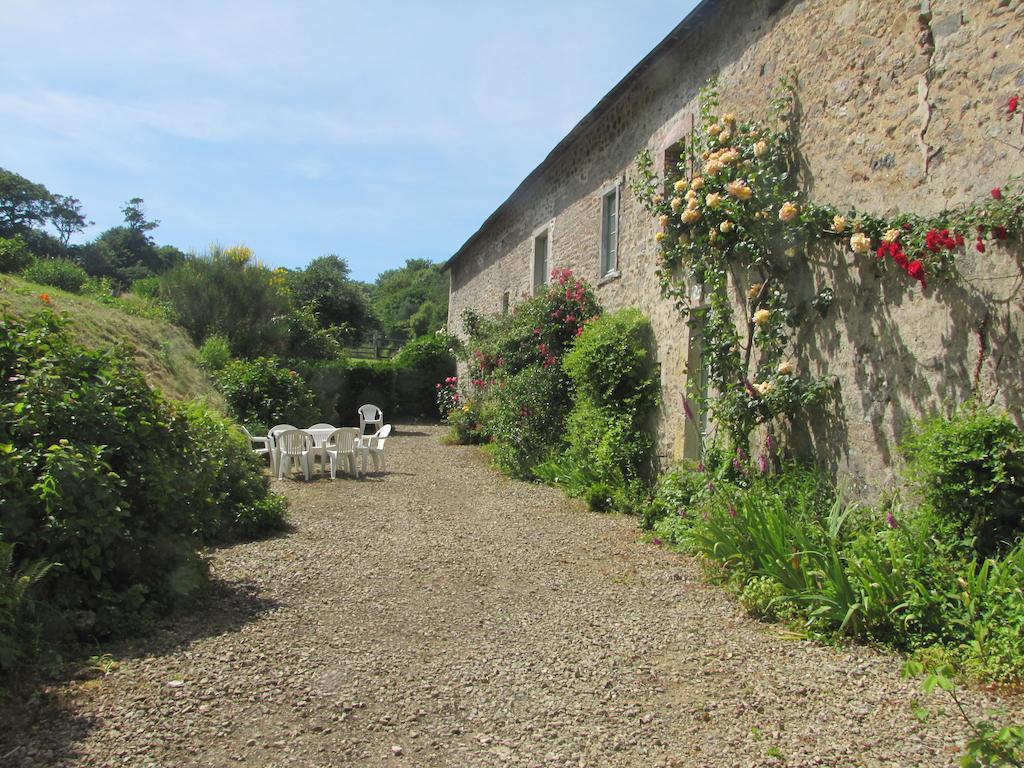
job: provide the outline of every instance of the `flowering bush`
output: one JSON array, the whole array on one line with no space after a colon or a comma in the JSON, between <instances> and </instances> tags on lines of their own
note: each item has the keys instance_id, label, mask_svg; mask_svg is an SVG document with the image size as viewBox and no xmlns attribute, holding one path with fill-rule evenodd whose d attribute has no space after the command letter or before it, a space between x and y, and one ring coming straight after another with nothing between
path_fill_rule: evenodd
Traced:
<instances>
[{"instance_id":1,"label":"flowering bush","mask_svg":"<svg viewBox=\"0 0 1024 768\"><path fill-rule=\"evenodd\" d=\"M532 478L534 467L549 456L560 443L565 420L571 406L570 384L561 364L564 356L582 333L586 322L599 314L599 307L589 286L573 276L569 270L555 269L551 274L551 282L535 296L521 303L509 315L487 318L471 311L464 312L463 321L468 337L462 354L469 370L469 382L460 397L477 419L470 427L461 413L454 411L458 423L466 428L461 430L475 440L485 437L493 441L495 460L501 468L516 476ZM451 436L458 441L459 433Z\"/></svg>"},{"instance_id":2,"label":"flowering bush","mask_svg":"<svg viewBox=\"0 0 1024 768\"><path fill-rule=\"evenodd\" d=\"M459 406L460 398L458 387L458 377L452 376L445 378L444 382L436 384L438 409L442 419L447 419L452 410Z\"/></svg>"}]
</instances>

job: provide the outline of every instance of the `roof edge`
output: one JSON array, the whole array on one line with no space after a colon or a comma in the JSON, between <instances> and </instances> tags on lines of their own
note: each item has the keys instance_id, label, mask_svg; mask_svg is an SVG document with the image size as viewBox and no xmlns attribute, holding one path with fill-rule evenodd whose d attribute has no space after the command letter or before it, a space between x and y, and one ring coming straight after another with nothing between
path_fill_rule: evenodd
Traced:
<instances>
[{"instance_id":1,"label":"roof edge","mask_svg":"<svg viewBox=\"0 0 1024 768\"><path fill-rule=\"evenodd\" d=\"M639 62L597 103L517 186L505 201L500 204L452 256L442 264L442 271L447 271L473 245L479 240L488 229L530 183L543 173L570 146L605 114L627 91L661 56L676 45L697 23L708 7L715 4L718 0L700 0L697 4L669 34L664 38Z\"/></svg>"}]
</instances>

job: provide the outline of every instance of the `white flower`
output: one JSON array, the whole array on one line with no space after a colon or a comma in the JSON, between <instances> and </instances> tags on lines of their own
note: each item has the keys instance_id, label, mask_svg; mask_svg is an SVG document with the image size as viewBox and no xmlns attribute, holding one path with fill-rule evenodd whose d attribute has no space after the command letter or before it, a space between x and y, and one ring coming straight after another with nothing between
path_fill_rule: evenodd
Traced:
<instances>
[{"instance_id":1,"label":"white flower","mask_svg":"<svg viewBox=\"0 0 1024 768\"><path fill-rule=\"evenodd\" d=\"M863 254L869 252L871 244L870 240L863 232L855 232L850 239L850 248L856 253Z\"/></svg>"}]
</instances>

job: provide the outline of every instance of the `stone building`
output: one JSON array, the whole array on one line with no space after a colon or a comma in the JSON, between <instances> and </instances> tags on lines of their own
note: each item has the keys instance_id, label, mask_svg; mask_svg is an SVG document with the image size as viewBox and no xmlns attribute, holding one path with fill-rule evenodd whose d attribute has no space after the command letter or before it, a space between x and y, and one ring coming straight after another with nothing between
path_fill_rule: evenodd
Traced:
<instances>
[{"instance_id":1,"label":"stone building","mask_svg":"<svg viewBox=\"0 0 1024 768\"><path fill-rule=\"evenodd\" d=\"M704 0L585 116L447 262L451 283L449 325L458 334L463 309L500 313L545 279L552 268L569 268L592 284L604 308L638 307L654 324L664 397L655 425L661 458L671 460L698 450L679 406L689 372L700 369L699 341L660 292L655 270L657 225L629 191L636 153L647 147L661 172L669 149L692 130L698 107L698 90L716 75L723 109L749 119L768 119L768 98L783 74L795 73L801 114L799 146L804 166L801 183L809 199L881 214L901 209L929 214L984 198L992 188L1024 173L1024 141L1020 121L1006 118L1007 98L1015 92L1024 97L1024 2L1017 0ZM800 367L836 375L840 388L833 416L795 427L795 435L825 465L870 493L892 480L896 444L910 420L936 410L948 410L974 393L1020 417L1024 388L1021 343L1024 321L1020 240L980 254L969 248L959 256L960 279L927 288L883 278L873 261L838 249L811 270L835 288L836 302L814 336L799 342Z\"/></svg>"}]
</instances>

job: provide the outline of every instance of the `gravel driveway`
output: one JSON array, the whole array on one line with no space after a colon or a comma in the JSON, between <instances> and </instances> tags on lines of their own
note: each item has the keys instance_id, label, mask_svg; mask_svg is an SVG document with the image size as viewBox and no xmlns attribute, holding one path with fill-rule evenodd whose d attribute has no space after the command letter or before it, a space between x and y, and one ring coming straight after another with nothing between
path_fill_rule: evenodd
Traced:
<instances>
[{"instance_id":1,"label":"gravel driveway","mask_svg":"<svg viewBox=\"0 0 1024 768\"><path fill-rule=\"evenodd\" d=\"M230 547L213 552L216 587L197 613L172 619L155 637L100 649L118 662L108 674L59 684L20 707L0 712L0 766L954 766L964 734L958 720L944 715L924 726L912 714L919 686L900 679L900 658L867 648L836 650L794 638L779 627L749 620L730 596L702 582L697 564L638 540L636 520L590 513L555 490L505 479L491 470L479 448L442 446L440 427L402 426L388 443L388 473L362 480L274 483L290 500L295 531L278 538ZM985 704L980 694L970 695L971 706Z\"/></svg>"}]
</instances>

